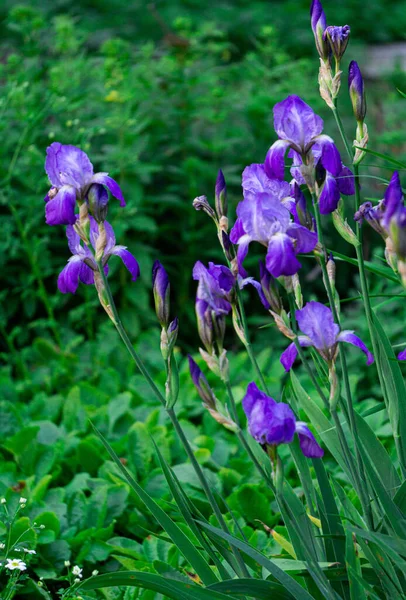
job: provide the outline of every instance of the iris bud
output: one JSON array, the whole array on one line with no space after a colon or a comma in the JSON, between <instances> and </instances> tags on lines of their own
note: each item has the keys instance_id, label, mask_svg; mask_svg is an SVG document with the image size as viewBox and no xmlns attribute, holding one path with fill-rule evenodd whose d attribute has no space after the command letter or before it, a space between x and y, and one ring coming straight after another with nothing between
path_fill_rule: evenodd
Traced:
<instances>
[{"instance_id":1,"label":"iris bud","mask_svg":"<svg viewBox=\"0 0 406 600\"><path fill-rule=\"evenodd\" d=\"M95 183L90 186L87 195L87 203L89 211L98 224L105 220L107 216L108 200L108 192L101 184Z\"/></svg>"},{"instance_id":2,"label":"iris bud","mask_svg":"<svg viewBox=\"0 0 406 600\"><path fill-rule=\"evenodd\" d=\"M153 294L154 295L155 307L157 317L162 327L166 329L168 326L169 321L170 299L170 285L168 276L162 264L158 260L154 262L152 272Z\"/></svg>"},{"instance_id":3,"label":"iris bud","mask_svg":"<svg viewBox=\"0 0 406 600\"><path fill-rule=\"evenodd\" d=\"M332 53L337 62L340 62L344 54L349 41L350 29L351 28L347 25L343 26L328 26L324 32L323 37L328 43L330 47Z\"/></svg>"},{"instance_id":4,"label":"iris bud","mask_svg":"<svg viewBox=\"0 0 406 600\"><path fill-rule=\"evenodd\" d=\"M208 202L208 201L206 196L202 195L203 196L196 197L193 201L193 207L198 211L202 210L216 222L217 222L215 212Z\"/></svg>"},{"instance_id":5,"label":"iris bud","mask_svg":"<svg viewBox=\"0 0 406 600\"><path fill-rule=\"evenodd\" d=\"M224 176L220 168L217 178L215 188L215 203L217 215L219 220L223 217L227 217L228 208L227 197L227 188Z\"/></svg>"},{"instance_id":6,"label":"iris bud","mask_svg":"<svg viewBox=\"0 0 406 600\"><path fill-rule=\"evenodd\" d=\"M270 309L279 315L283 307L282 306L282 302L279 294L278 285L276 280L269 272L266 268L264 263L261 261L259 262L260 276L260 282L262 290L266 300L269 304Z\"/></svg>"},{"instance_id":7,"label":"iris bud","mask_svg":"<svg viewBox=\"0 0 406 600\"><path fill-rule=\"evenodd\" d=\"M356 61L351 61L349 68L348 82L349 88L349 93L352 104L355 117L358 122L363 122L366 115L366 99L362 74Z\"/></svg>"},{"instance_id":8,"label":"iris bud","mask_svg":"<svg viewBox=\"0 0 406 600\"><path fill-rule=\"evenodd\" d=\"M326 19L324 11L320 0L313 0L311 6L310 12L311 18L311 25L315 39L315 42L317 50L321 59L325 60L328 59L329 51L328 44L324 37L324 33L326 28Z\"/></svg>"}]
</instances>

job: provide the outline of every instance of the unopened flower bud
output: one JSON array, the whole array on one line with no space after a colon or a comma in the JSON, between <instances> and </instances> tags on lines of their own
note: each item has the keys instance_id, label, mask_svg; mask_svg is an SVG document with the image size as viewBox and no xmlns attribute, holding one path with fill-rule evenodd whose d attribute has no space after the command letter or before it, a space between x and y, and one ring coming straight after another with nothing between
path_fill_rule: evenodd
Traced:
<instances>
[{"instance_id":1,"label":"unopened flower bud","mask_svg":"<svg viewBox=\"0 0 406 600\"><path fill-rule=\"evenodd\" d=\"M351 61L349 68L348 81L350 98L352 103L354 115L358 122L363 122L365 118L367 109L366 104L366 98L362 74L356 61Z\"/></svg>"},{"instance_id":2,"label":"unopened flower bud","mask_svg":"<svg viewBox=\"0 0 406 600\"><path fill-rule=\"evenodd\" d=\"M225 178L220 168L217 178L215 188L215 201L216 211L219 221L223 217L227 217L228 211L227 194L227 190Z\"/></svg>"},{"instance_id":3,"label":"unopened flower bud","mask_svg":"<svg viewBox=\"0 0 406 600\"><path fill-rule=\"evenodd\" d=\"M336 265L332 253L330 253L327 263L327 272L330 283L334 286L335 285Z\"/></svg>"},{"instance_id":4,"label":"unopened flower bud","mask_svg":"<svg viewBox=\"0 0 406 600\"><path fill-rule=\"evenodd\" d=\"M351 28L347 25L343 26L328 26L325 31L323 35L323 39L327 41L333 55L337 62L341 62L340 61L344 54L349 41L350 29Z\"/></svg>"},{"instance_id":5,"label":"unopened flower bud","mask_svg":"<svg viewBox=\"0 0 406 600\"><path fill-rule=\"evenodd\" d=\"M211 354L213 351L214 336L213 333L213 325L211 315L207 308L207 303L202 300L196 300L196 313L198 329L199 336L207 351Z\"/></svg>"},{"instance_id":6,"label":"unopened flower bud","mask_svg":"<svg viewBox=\"0 0 406 600\"><path fill-rule=\"evenodd\" d=\"M265 299L269 305L264 308L270 309L276 313L279 314L282 309L282 303L279 292L278 287L277 281L269 272L266 268L265 264L261 261L259 262L260 278L260 282L262 291Z\"/></svg>"},{"instance_id":7,"label":"unopened flower bud","mask_svg":"<svg viewBox=\"0 0 406 600\"><path fill-rule=\"evenodd\" d=\"M189 367L191 376L194 384L203 402L206 407L215 408L216 406L216 399L212 390L205 376L200 368L194 360L190 355L188 355Z\"/></svg>"},{"instance_id":8,"label":"unopened flower bud","mask_svg":"<svg viewBox=\"0 0 406 600\"><path fill-rule=\"evenodd\" d=\"M170 304L170 282L166 271L161 263L157 260L153 264L152 275L153 293L154 297L156 314L159 322L163 328L167 328L169 320Z\"/></svg>"},{"instance_id":9,"label":"unopened flower bud","mask_svg":"<svg viewBox=\"0 0 406 600\"><path fill-rule=\"evenodd\" d=\"M292 276L292 282L296 305L297 305L299 309L303 308L303 296L301 290L300 280L298 275L297 273Z\"/></svg>"},{"instance_id":10,"label":"unopened flower bud","mask_svg":"<svg viewBox=\"0 0 406 600\"><path fill-rule=\"evenodd\" d=\"M313 221L312 217L310 213L307 209L307 205L305 196L299 186L295 181L291 186L291 192L295 202L296 215L298 224L300 224L310 230L312 230L313 226Z\"/></svg>"},{"instance_id":11,"label":"unopened flower bud","mask_svg":"<svg viewBox=\"0 0 406 600\"><path fill-rule=\"evenodd\" d=\"M223 228L221 231L221 239L220 241L227 259L231 262L233 258L230 251L231 249L231 242L229 236Z\"/></svg>"},{"instance_id":12,"label":"unopened flower bud","mask_svg":"<svg viewBox=\"0 0 406 600\"><path fill-rule=\"evenodd\" d=\"M215 212L208 202L207 198L205 195L201 195L203 196L196 197L193 202L193 207L198 211L202 210L207 214L217 223L216 215Z\"/></svg>"},{"instance_id":13,"label":"unopened flower bud","mask_svg":"<svg viewBox=\"0 0 406 600\"><path fill-rule=\"evenodd\" d=\"M339 204L337 209L333 211L332 215L333 219L333 223L335 227L338 232L347 242L351 244L355 247L359 245L360 243L356 235L346 220L343 215L342 204L342 199Z\"/></svg>"},{"instance_id":14,"label":"unopened flower bud","mask_svg":"<svg viewBox=\"0 0 406 600\"><path fill-rule=\"evenodd\" d=\"M97 183L93 183L90 187L87 193L87 197L86 198L89 211L98 224L102 222L107 218L108 202L109 198L108 193L104 186Z\"/></svg>"},{"instance_id":15,"label":"unopened flower bud","mask_svg":"<svg viewBox=\"0 0 406 600\"><path fill-rule=\"evenodd\" d=\"M326 29L326 19L324 11L320 0L313 0L311 6L310 12L311 18L311 25L313 32L315 40L316 47L318 52L321 59L326 60L328 59L329 51L328 43L324 38L324 33Z\"/></svg>"}]
</instances>

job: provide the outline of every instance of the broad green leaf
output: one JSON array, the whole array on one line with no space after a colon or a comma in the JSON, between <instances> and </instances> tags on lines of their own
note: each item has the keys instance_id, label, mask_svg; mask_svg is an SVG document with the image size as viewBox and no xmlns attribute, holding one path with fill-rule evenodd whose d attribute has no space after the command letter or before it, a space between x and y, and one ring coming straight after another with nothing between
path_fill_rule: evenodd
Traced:
<instances>
[{"instance_id":1,"label":"broad green leaf","mask_svg":"<svg viewBox=\"0 0 406 600\"><path fill-rule=\"evenodd\" d=\"M346 535L346 559L350 590L351 600L366 600L366 595L364 589L364 587L360 582L362 575L361 565L356 545L351 532L347 530Z\"/></svg>"},{"instance_id":2,"label":"broad green leaf","mask_svg":"<svg viewBox=\"0 0 406 600\"><path fill-rule=\"evenodd\" d=\"M239 597L243 595L254 598L258 600L299 600L300 596L294 596L291 594L282 586L276 582L251 579L235 579L211 585L208 589Z\"/></svg>"},{"instance_id":3,"label":"broad green leaf","mask_svg":"<svg viewBox=\"0 0 406 600\"><path fill-rule=\"evenodd\" d=\"M76 589L77 591L86 590L84 591L99 589L116 586L122 586L139 587L160 593L169 598L176 600L230 600L229 596L211 589L205 589L191 582L187 584L171 579L167 579L159 575L135 571L121 571L119 572L96 576L80 584Z\"/></svg>"}]
</instances>

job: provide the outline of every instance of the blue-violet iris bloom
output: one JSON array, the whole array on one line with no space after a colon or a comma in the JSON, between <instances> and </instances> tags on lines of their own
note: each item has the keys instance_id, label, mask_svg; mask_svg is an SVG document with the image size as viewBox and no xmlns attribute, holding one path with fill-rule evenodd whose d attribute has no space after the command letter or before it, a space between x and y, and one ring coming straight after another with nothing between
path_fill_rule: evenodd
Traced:
<instances>
[{"instance_id":1,"label":"blue-violet iris bloom","mask_svg":"<svg viewBox=\"0 0 406 600\"><path fill-rule=\"evenodd\" d=\"M87 245L82 243L79 236L75 231L73 226L69 225L66 230L68 241L68 245L72 255L64 269L60 273L58 279L58 288L63 293L75 293L78 287L79 281L85 284L94 284L94 272L98 270L97 264L93 253ZM124 246L118 245L117 246L113 229L108 222L104 222L106 232L107 242L103 257L103 263L106 275L108 271L108 267L107 263L111 255L119 256L130 273L133 281L136 281L140 272L138 263L134 256ZM90 216L90 240L93 248L96 248L97 239L99 235L98 226L94 219Z\"/></svg>"},{"instance_id":2,"label":"blue-violet iris bloom","mask_svg":"<svg viewBox=\"0 0 406 600\"><path fill-rule=\"evenodd\" d=\"M367 365L373 364L374 359L373 355L359 337L355 335L353 331L347 330L341 331L338 325L334 321L331 309L318 302L312 301L306 304L303 309L295 311L296 319L300 330L304 335L298 335L298 340L301 347L314 347L324 360L330 363L334 361L337 355L339 342L346 342L355 346L362 350L367 357ZM280 360L286 371L290 370L297 356L298 351L293 341L281 356Z\"/></svg>"},{"instance_id":3,"label":"blue-violet iris bloom","mask_svg":"<svg viewBox=\"0 0 406 600\"><path fill-rule=\"evenodd\" d=\"M237 220L230 233L230 238L233 243L238 244L237 260L239 272L245 277L245 272L242 265L248 251L249 243L256 241L267 247L266 268L273 277L294 275L302 267L296 256L299 253L311 252L317 244L317 234L297 223L292 222L288 206L295 202L291 195L290 185L283 181L268 178L262 165L252 165L244 170L243 177L243 189L244 199L237 205Z\"/></svg>"},{"instance_id":4,"label":"blue-violet iris bloom","mask_svg":"<svg viewBox=\"0 0 406 600\"><path fill-rule=\"evenodd\" d=\"M285 159L286 151L290 149L289 156L294 159L292 172L293 176L299 184L309 184L308 168L314 169L318 164L325 170L324 183L319 199L320 213L327 214L336 209L341 193L351 196L354 192L353 180L351 171L344 166L341 160L340 154L332 138L322 133L323 129L323 121L299 96L292 95L274 106L274 128L280 139L275 142L268 151L265 161L265 171L269 178L284 179Z\"/></svg>"},{"instance_id":5,"label":"blue-violet iris bloom","mask_svg":"<svg viewBox=\"0 0 406 600\"><path fill-rule=\"evenodd\" d=\"M94 182L107 187L113 196L119 200L121 206L126 206L123 195L118 183L104 172L94 173L93 166L85 152L72 145L63 145L58 142L54 142L47 149L47 155L45 165L45 169L52 187L45 198L46 223L51 226L60 224L71 225L75 224L75 208L76 200L85 200L90 187Z\"/></svg>"},{"instance_id":6,"label":"blue-violet iris bloom","mask_svg":"<svg viewBox=\"0 0 406 600\"><path fill-rule=\"evenodd\" d=\"M324 452L317 442L313 434L304 422L297 421L293 412L289 405L284 403L277 403L275 400L259 390L256 384L253 382L248 385L246 394L242 402L243 408L248 420L248 429L253 438L262 445L269 445L274 446L292 442L295 434L297 432L301 449L305 456L311 458L319 458L323 456Z\"/></svg>"},{"instance_id":7,"label":"blue-violet iris bloom","mask_svg":"<svg viewBox=\"0 0 406 600\"><path fill-rule=\"evenodd\" d=\"M216 265L210 261L208 269L198 260L193 269L193 279L198 281L197 296L197 301L203 302L205 306L204 311L208 309L213 312L218 316L228 314L231 310L230 298L229 295L235 283L235 278L230 269L222 265Z\"/></svg>"}]
</instances>

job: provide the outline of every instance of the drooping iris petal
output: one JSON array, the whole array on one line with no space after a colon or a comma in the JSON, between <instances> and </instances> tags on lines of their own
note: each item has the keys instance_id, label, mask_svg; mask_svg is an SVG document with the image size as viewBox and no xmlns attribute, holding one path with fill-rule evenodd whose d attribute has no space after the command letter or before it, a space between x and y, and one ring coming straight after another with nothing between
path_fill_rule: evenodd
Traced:
<instances>
[{"instance_id":1,"label":"drooping iris petal","mask_svg":"<svg viewBox=\"0 0 406 600\"><path fill-rule=\"evenodd\" d=\"M298 353L297 347L293 341L286 349L282 354L280 358L280 361L286 372L290 371L297 357ZM309 347L313 345L312 340L306 336L298 336L298 340L301 347Z\"/></svg>"},{"instance_id":2,"label":"drooping iris petal","mask_svg":"<svg viewBox=\"0 0 406 600\"><path fill-rule=\"evenodd\" d=\"M115 255L120 257L124 264L124 265L130 273L132 277L132 281L136 281L140 274L140 270L139 265L137 261L133 255L123 246L118 245L113 247L110 251L110 255Z\"/></svg>"},{"instance_id":3,"label":"drooping iris petal","mask_svg":"<svg viewBox=\"0 0 406 600\"><path fill-rule=\"evenodd\" d=\"M298 421L296 424L296 433L298 434L300 446L303 453L306 457L311 458L321 458L324 454L324 450L320 447L315 438L313 434L310 430L308 426L303 422Z\"/></svg>"},{"instance_id":4,"label":"drooping iris petal","mask_svg":"<svg viewBox=\"0 0 406 600\"><path fill-rule=\"evenodd\" d=\"M79 253L81 248L80 242L80 238L79 236L72 225L68 225L66 229L66 233L68 241L68 246L70 250L73 255Z\"/></svg>"},{"instance_id":5,"label":"drooping iris petal","mask_svg":"<svg viewBox=\"0 0 406 600\"><path fill-rule=\"evenodd\" d=\"M266 298L260 283L253 278L254 277L249 277L243 278L240 276L238 276L238 283L239 289L242 289L248 285L252 285L257 291L262 304L266 310L269 310L270 306L269 302Z\"/></svg>"},{"instance_id":6,"label":"drooping iris petal","mask_svg":"<svg viewBox=\"0 0 406 600\"><path fill-rule=\"evenodd\" d=\"M45 206L46 222L49 225L70 225L74 224L76 219L75 215L76 193L75 189L71 186L66 185L61 187L55 197L47 201Z\"/></svg>"},{"instance_id":7,"label":"drooping iris petal","mask_svg":"<svg viewBox=\"0 0 406 600\"><path fill-rule=\"evenodd\" d=\"M242 402L243 409L248 419L250 420L253 409L257 402L262 402L265 404L272 404L277 403L273 399L269 397L266 393L261 391L255 383L256 382L252 382L248 385L246 394L243 399Z\"/></svg>"},{"instance_id":8,"label":"drooping iris petal","mask_svg":"<svg viewBox=\"0 0 406 600\"><path fill-rule=\"evenodd\" d=\"M285 156L286 152L289 147L289 141L280 139L276 141L270 148L267 153L264 164L265 170L266 175L270 178L275 178L280 180L284 180L285 162Z\"/></svg>"},{"instance_id":9,"label":"drooping iris petal","mask_svg":"<svg viewBox=\"0 0 406 600\"><path fill-rule=\"evenodd\" d=\"M367 359L367 365L374 363L374 358L373 354L369 351L367 347L361 339L351 331L345 330L340 332L336 340L340 342L345 342L353 345L357 347L366 355Z\"/></svg>"},{"instance_id":10,"label":"drooping iris petal","mask_svg":"<svg viewBox=\"0 0 406 600\"><path fill-rule=\"evenodd\" d=\"M341 171L336 180L339 188L340 193L344 195L352 195L355 193L355 189L354 176L351 170L347 166L343 166Z\"/></svg>"},{"instance_id":11,"label":"drooping iris petal","mask_svg":"<svg viewBox=\"0 0 406 600\"><path fill-rule=\"evenodd\" d=\"M316 139L317 144L321 149L321 156L320 161L324 168L335 177L339 175L342 169L342 163L340 154L333 140L328 135L322 134L324 135L319 135Z\"/></svg>"},{"instance_id":12,"label":"drooping iris petal","mask_svg":"<svg viewBox=\"0 0 406 600\"><path fill-rule=\"evenodd\" d=\"M245 229L244 231L243 223L241 218L237 218L237 219L234 225L230 231L230 235L229 236L230 240L233 244L237 244L239 240L242 236L246 234Z\"/></svg>"},{"instance_id":13,"label":"drooping iris petal","mask_svg":"<svg viewBox=\"0 0 406 600\"><path fill-rule=\"evenodd\" d=\"M239 241L237 253L237 260L238 272L242 277L246 277L247 273L243 266L243 262L248 252L249 246L251 239L248 235L244 235Z\"/></svg>"},{"instance_id":14,"label":"drooping iris petal","mask_svg":"<svg viewBox=\"0 0 406 600\"><path fill-rule=\"evenodd\" d=\"M107 173L100 172L95 174L92 178L92 182L101 184L106 186L114 197L118 199L121 207L127 206L126 205L120 186L113 178L109 177Z\"/></svg>"},{"instance_id":15,"label":"drooping iris petal","mask_svg":"<svg viewBox=\"0 0 406 600\"><path fill-rule=\"evenodd\" d=\"M321 192L319 196L319 208L321 214L329 214L336 210L340 199L340 192L338 184L336 179L327 172Z\"/></svg>"},{"instance_id":16,"label":"drooping iris petal","mask_svg":"<svg viewBox=\"0 0 406 600\"><path fill-rule=\"evenodd\" d=\"M79 273L79 279L83 284L90 285L94 284L94 271L88 265L83 262L82 263L82 267ZM108 265L105 265L104 270L104 271L107 277L108 271Z\"/></svg>"},{"instance_id":17,"label":"drooping iris petal","mask_svg":"<svg viewBox=\"0 0 406 600\"><path fill-rule=\"evenodd\" d=\"M318 302L312 301L306 304L303 309L296 311L296 317L300 330L310 338L314 346L319 350L323 350L331 348L335 345L340 330L338 325L334 323L333 315L331 309Z\"/></svg>"},{"instance_id":18,"label":"drooping iris petal","mask_svg":"<svg viewBox=\"0 0 406 600\"><path fill-rule=\"evenodd\" d=\"M75 293L77 289L79 282L79 278L83 264L80 257L75 255L69 259L67 264L64 268L60 273L58 277L57 283L58 287L61 293Z\"/></svg>"},{"instance_id":19,"label":"drooping iris petal","mask_svg":"<svg viewBox=\"0 0 406 600\"><path fill-rule=\"evenodd\" d=\"M299 271L301 264L296 257L292 238L288 235L284 233L278 233L272 236L268 244L268 249L266 257L266 267L273 277L277 278L282 275L289 276L293 275Z\"/></svg>"},{"instance_id":20,"label":"drooping iris petal","mask_svg":"<svg viewBox=\"0 0 406 600\"><path fill-rule=\"evenodd\" d=\"M300 149L304 149L313 138L321 134L323 127L323 120L319 116L315 114L311 107L304 102L301 98L295 95L291 95L281 102L277 103L274 107L274 128L279 137L283 140L288 140L294 144Z\"/></svg>"},{"instance_id":21,"label":"drooping iris petal","mask_svg":"<svg viewBox=\"0 0 406 600\"><path fill-rule=\"evenodd\" d=\"M292 223L286 232L290 237L296 239L295 248L296 253L305 253L310 252L314 249L316 245L318 240L317 233L311 231L305 227L302 226L295 223Z\"/></svg>"}]
</instances>

